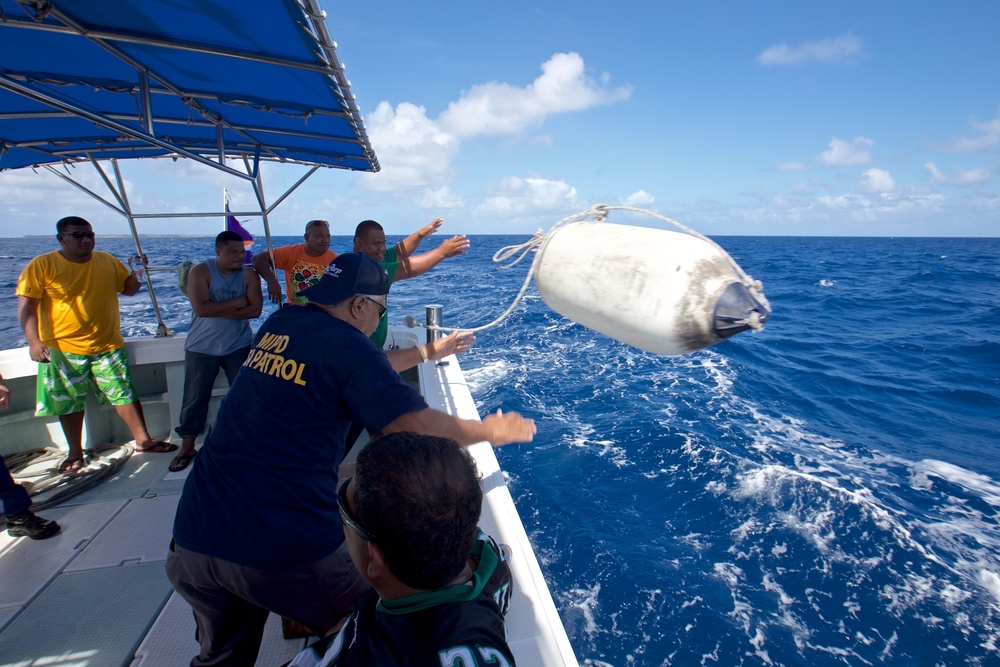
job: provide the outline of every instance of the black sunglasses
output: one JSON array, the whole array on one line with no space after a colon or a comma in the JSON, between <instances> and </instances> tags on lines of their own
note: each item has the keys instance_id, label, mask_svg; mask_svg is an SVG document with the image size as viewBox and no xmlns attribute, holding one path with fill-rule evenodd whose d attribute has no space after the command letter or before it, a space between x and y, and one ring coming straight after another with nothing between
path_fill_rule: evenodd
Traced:
<instances>
[{"instance_id":1,"label":"black sunglasses","mask_svg":"<svg viewBox=\"0 0 1000 667\"><path fill-rule=\"evenodd\" d=\"M373 542L377 540L374 535L362 527L350 511L347 504L347 488L353 478L347 478L340 488L337 499L338 507L343 523L354 530L365 541Z\"/></svg>"},{"instance_id":2,"label":"black sunglasses","mask_svg":"<svg viewBox=\"0 0 1000 667\"><path fill-rule=\"evenodd\" d=\"M363 295L365 299L375 304L379 309L379 318L383 317L387 311L387 307L369 296Z\"/></svg>"},{"instance_id":3,"label":"black sunglasses","mask_svg":"<svg viewBox=\"0 0 1000 667\"><path fill-rule=\"evenodd\" d=\"M75 239L79 240L85 238L93 240L96 235L93 231L89 232L65 232L61 235L70 236Z\"/></svg>"}]
</instances>

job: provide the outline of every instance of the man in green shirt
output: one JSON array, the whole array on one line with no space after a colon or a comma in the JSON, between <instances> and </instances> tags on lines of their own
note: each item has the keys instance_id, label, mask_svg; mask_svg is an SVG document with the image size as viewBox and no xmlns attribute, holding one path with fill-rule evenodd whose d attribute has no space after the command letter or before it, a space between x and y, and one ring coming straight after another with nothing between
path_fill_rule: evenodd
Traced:
<instances>
[{"instance_id":1,"label":"man in green shirt","mask_svg":"<svg viewBox=\"0 0 1000 667\"><path fill-rule=\"evenodd\" d=\"M438 230L443 222L442 218L437 218L387 250L385 233L381 225L373 220L362 221L356 228L353 251L363 253L381 264L388 274L390 285L395 281L422 275L445 259L461 254L465 254L471 243L464 235L453 236L431 251L413 256L421 241ZM370 338L380 347L384 346L388 329L387 312L380 317L378 327Z\"/></svg>"}]
</instances>

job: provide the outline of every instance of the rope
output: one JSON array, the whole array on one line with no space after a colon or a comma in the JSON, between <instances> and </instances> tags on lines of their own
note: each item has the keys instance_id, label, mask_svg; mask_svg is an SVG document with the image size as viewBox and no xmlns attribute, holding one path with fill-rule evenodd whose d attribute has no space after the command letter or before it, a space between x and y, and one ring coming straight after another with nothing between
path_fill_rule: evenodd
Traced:
<instances>
[{"instance_id":1,"label":"rope","mask_svg":"<svg viewBox=\"0 0 1000 667\"><path fill-rule=\"evenodd\" d=\"M120 469L135 451L134 446L126 444L97 447L85 452L89 462L78 473L68 474L58 471L59 464L66 456L65 451L54 447L32 449L5 456L4 460L14 480L24 488L34 500L31 507L32 511L40 511L54 506L85 491ZM53 462L51 467L39 470L39 464ZM100 452L111 452L103 457ZM120 452L122 456L113 456Z\"/></svg>"},{"instance_id":2,"label":"rope","mask_svg":"<svg viewBox=\"0 0 1000 667\"><path fill-rule=\"evenodd\" d=\"M607 222L609 212L613 210L629 211L655 217L676 227L686 233L708 243L726 258L742 283L760 304L770 311L770 305L763 293L762 283L748 275L742 269L723 248L711 239L688 227L672 219L648 210L627 206L612 206L597 204L582 212L565 217L554 224L546 234L540 229L525 243L504 247L497 251L492 258L499 269L509 269L523 260L529 253L533 253L534 257L521 288L509 307L493 321L475 328L452 327L443 327L421 323L411 316L405 317L405 322L408 327L421 327L432 331L451 332L457 331L478 332L497 326L509 316L521 301L534 274L540 253L559 228L591 218L596 222L602 223ZM748 317L735 323L748 325L755 333L760 331L765 327L760 321L759 313L752 311Z\"/></svg>"}]
</instances>

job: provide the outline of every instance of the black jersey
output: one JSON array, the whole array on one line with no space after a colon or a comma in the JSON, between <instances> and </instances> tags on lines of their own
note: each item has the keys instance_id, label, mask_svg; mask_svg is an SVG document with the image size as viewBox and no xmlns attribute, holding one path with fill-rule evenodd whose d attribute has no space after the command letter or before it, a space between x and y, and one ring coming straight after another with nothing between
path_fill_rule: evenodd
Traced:
<instances>
[{"instance_id":1,"label":"black jersey","mask_svg":"<svg viewBox=\"0 0 1000 667\"><path fill-rule=\"evenodd\" d=\"M304 650L290 663L288 667L367 667L373 665L390 665L402 667L498 667L515 666L515 661L506 642L504 615L508 609L512 585L509 567L502 557L500 547L489 537L481 532L473 547L472 558L478 560L478 565L470 582L395 600L381 600L373 592L366 600L362 608L350 617L341 631L333 637L322 640Z\"/></svg>"}]
</instances>

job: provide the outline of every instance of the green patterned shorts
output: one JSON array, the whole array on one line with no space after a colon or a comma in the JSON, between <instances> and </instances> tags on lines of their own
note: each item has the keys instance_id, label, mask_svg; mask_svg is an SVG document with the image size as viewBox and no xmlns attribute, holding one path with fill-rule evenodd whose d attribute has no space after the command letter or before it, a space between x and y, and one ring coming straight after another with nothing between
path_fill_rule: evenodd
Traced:
<instances>
[{"instance_id":1,"label":"green patterned shorts","mask_svg":"<svg viewBox=\"0 0 1000 667\"><path fill-rule=\"evenodd\" d=\"M50 363L39 363L36 390L36 416L64 415L84 411L88 389L92 388L99 401L105 405L124 405L137 401L137 396L129 375L127 350L123 347L108 352L91 355L81 355L50 349Z\"/></svg>"}]
</instances>

